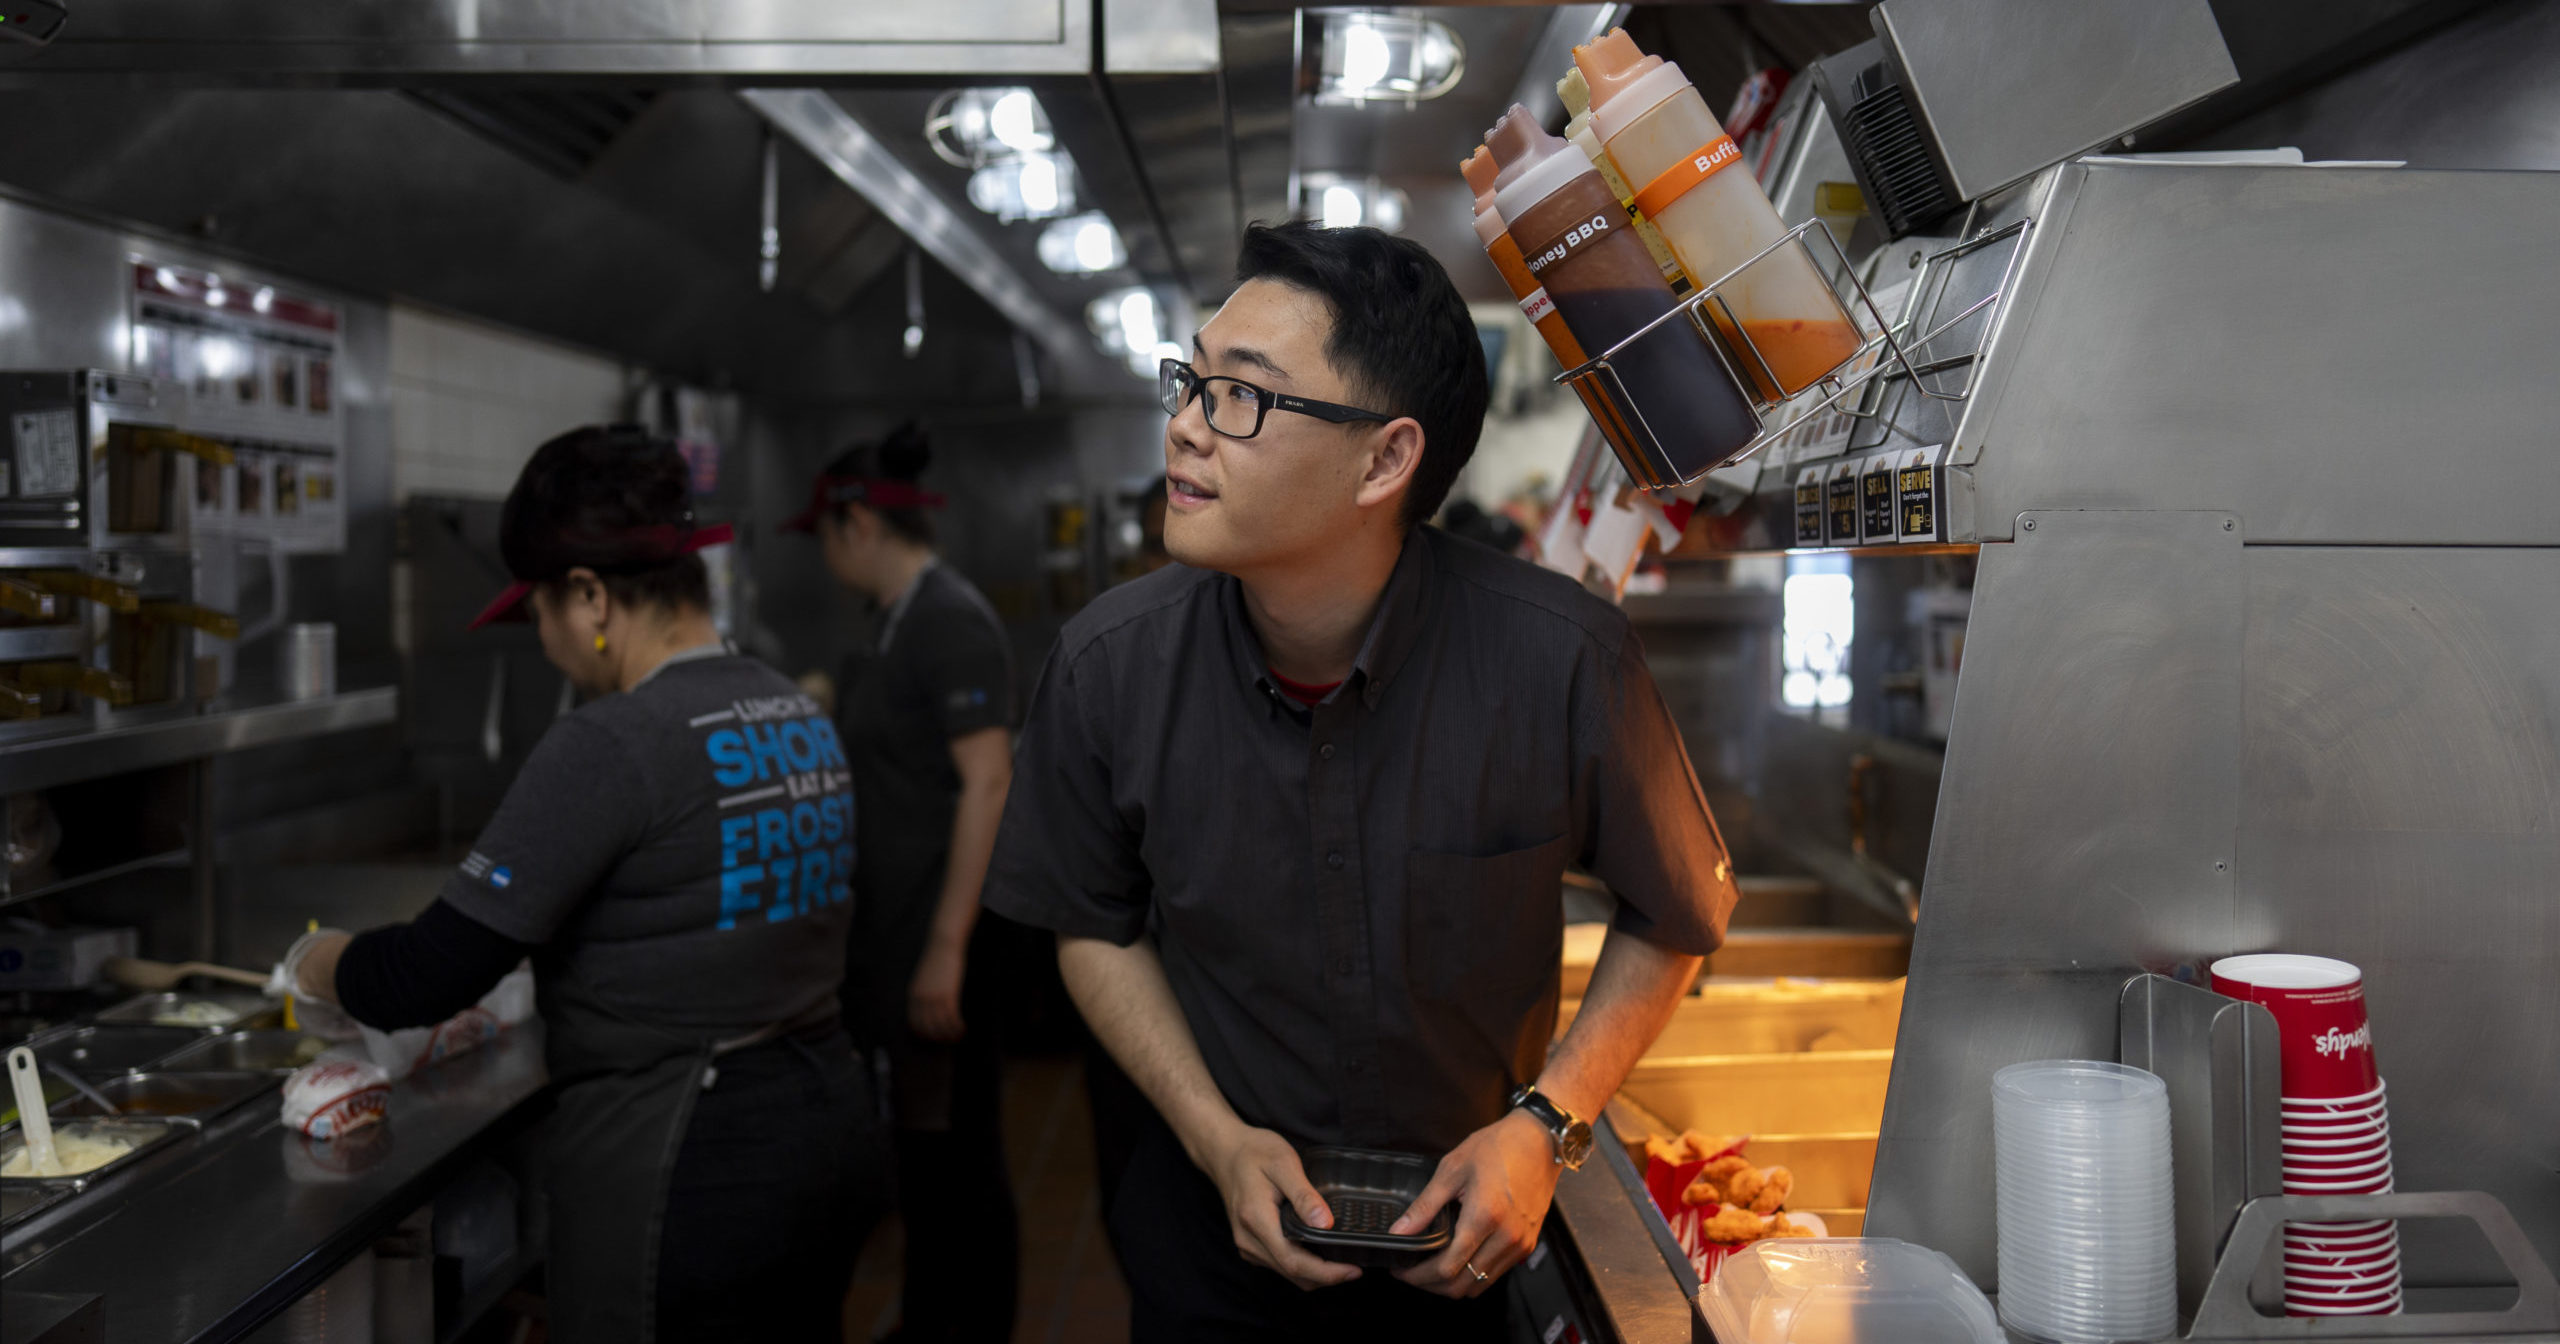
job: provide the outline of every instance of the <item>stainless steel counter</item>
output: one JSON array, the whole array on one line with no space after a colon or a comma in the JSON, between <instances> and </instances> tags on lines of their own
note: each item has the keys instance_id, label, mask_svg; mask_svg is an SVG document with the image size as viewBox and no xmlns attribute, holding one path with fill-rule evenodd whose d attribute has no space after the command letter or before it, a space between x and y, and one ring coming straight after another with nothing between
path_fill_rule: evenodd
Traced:
<instances>
[{"instance_id":1,"label":"stainless steel counter","mask_svg":"<svg viewBox=\"0 0 2560 1344\"><path fill-rule=\"evenodd\" d=\"M116 1190L20 1227L1 1248L0 1314L15 1314L22 1295L103 1296L107 1344L205 1344L239 1338L317 1285L423 1201L466 1159L528 1118L546 1080L540 1028L531 1025L478 1052L431 1068L395 1085L388 1123L326 1144L283 1129L271 1098L137 1171Z\"/></svg>"},{"instance_id":2,"label":"stainless steel counter","mask_svg":"<svg viewBox=\"0 0 2560 1344\"><path fill-rule=\"evenodd\" d=\"M193 760L260 745L390 723L398 714L398 689L387 685L301 701L221 702L203 714L173 716L134 725L41 738L0 747L0 792L31 791L138 769Z\"/></svg>"}]
</instances>

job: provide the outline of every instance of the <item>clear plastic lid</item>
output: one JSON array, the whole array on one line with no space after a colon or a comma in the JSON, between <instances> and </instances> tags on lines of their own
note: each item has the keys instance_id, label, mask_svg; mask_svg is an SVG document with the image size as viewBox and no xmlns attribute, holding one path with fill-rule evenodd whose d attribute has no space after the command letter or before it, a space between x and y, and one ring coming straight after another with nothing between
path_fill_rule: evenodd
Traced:
<instances>
[{"instance_id":1,"label":"clear plastic lid","mask_svg":"<svg viewBox=\"0 0 2560 1344\"><path fill-rule=\"evenodd\" d=\"M1947 1255L1893 1238L1841 1238L1760 1241L1725 1260L1701 1295L1701 1307L1720 1344L2001 1344L2005 1337L1989 1302Z\"/></svg>"}]
</instances>

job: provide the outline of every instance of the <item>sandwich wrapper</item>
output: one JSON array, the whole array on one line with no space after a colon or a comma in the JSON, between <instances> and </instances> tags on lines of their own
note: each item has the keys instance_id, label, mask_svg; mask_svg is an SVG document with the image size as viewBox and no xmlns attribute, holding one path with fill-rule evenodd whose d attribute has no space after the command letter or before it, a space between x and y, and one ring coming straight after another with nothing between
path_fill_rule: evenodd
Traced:
<instances>
[{"instance_id":1,"label":"sandwich wrapper","mask_svg":"<svg viewBox=\"0 0 2560 1344\"><path fill-rule=\"evenodd\" d=\"M391 1084L428 1065L472 1051L534 1015L534 984L529 965L520 965L475 1004L436 1026L384 1032L362 1027L360 1040L335 1045L285 1080L282 1097L283 1124L313 1139L331 1139L387 1119Z\"/></svg>"}]
</instances>

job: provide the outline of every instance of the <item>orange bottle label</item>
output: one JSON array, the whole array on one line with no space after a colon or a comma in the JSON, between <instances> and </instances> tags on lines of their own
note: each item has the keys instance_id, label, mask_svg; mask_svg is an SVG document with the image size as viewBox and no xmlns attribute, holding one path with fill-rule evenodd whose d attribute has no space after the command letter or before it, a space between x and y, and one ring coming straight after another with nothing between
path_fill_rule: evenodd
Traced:
<instances>
[{"instance_id":1,"label":"orange bottle label","mask_svg":"<svg viewBox=\"0 0 2560 1344\"><path fill-rule=\"evenodd\" d=\"M1722 135L1666 169L1635 194L1634 207L1647 217L1654 216L1681 196L1740 159L1739 148L1730 137Z\"/></svg>"}]
</instances>

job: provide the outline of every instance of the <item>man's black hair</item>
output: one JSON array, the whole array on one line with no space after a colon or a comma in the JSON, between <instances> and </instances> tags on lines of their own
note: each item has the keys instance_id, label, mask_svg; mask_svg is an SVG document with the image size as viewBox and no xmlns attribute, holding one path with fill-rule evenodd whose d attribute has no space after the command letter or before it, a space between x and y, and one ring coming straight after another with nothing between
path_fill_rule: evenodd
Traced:
<instances>
[{"instance_id":1,"label":"man's black hair","mask_svg":"<svg viewBox=\"0 0 2560 1344\"><path fill-rule=\"evenodd\" d=\"M916 483L930 462L930 439L917 422L905 422L879 440L854 444L829 462L823 473L828 476ZM882 507L866 504L895 534L913 544L929 547L935 544L936 534L930 511L919 507ZM838 509L839 514L853 506L846 504Z\"/></svg>"},{"instance_id":2,"label":"man's black hair","mask_svg":"<svg viewBox=\"0 0 2560 1344\"><path fill-rule=\"evenodd\" d=\"M696 527L690 468L674 444L631 425L586 426L560 434L539 447L522 470L501 511L501 554L514 577L554 585L574 566L594 568L614 601L632 606L708 609L710 598L706 567L698 554L667 555Z\"/></svg>"},{"instance_id":3,"label":"man's black hair","mask_svg":"<svg viewBox=\"0 0 2560 1344\"><path fill-rule=\"evenodd\" d=\"M1434 515L1477 445L1490 393L1484 351L1472 318L1441 264L1422 245L1369 228L1325 228L1304 220L1275 226L1249 225L1238 257L1236 280L1271 279L1305 291L1325 302L1333 320L1324 355L1352 387L1363 408L1415 418L1424 432L1424 448L1403 501L1401 520L1407 528Z\"/></svg>"}]
</instances>

